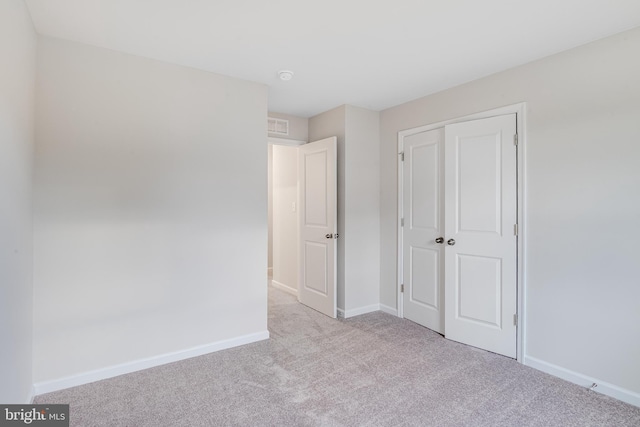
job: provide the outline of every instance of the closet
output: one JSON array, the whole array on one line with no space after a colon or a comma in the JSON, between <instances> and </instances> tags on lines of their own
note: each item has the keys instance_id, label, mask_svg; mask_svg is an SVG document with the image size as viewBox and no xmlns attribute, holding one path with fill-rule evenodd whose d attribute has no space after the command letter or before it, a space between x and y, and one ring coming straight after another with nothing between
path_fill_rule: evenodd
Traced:
<instances>
[{"instance_id":1,"label":"closet","mask_svg":"<svg viewBox=\"0 0 640 427\"><path fill-rule=\"evenodd\" d=\"M517 290L517 147L516 114L498 116L450 124L437 129L406 131L400 136L401 158L401 294L404 317L438 332L450 339L511 357L516 358Z\"/></svg>"}]
</instances>

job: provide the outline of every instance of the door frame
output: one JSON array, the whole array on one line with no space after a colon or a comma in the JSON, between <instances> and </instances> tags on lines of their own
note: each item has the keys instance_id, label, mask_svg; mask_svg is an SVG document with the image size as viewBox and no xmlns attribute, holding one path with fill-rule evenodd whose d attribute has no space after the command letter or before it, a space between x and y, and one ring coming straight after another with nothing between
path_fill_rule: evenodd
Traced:
<instances>
[{"instance_id":1,"label":"door frame","mask_svg":"<svg viewBox=\"0 0 640 427\"><path fill-rule=\"evenodd\" d=\"M517 255L517 299L516 303L518 318L516 333L516 361L523 363L525 351L525 339L526 331L525 324L526 314L525 273L526 269L525 244L527 231L526 214L526 141L527 137L526 126L526 102L522 102L443 121L404 130L398 132L397 171L398 188L397 221L397 258L396 262L397 280L396 286L397 312L398 317L404 318L401 286L403 282L403 229L401 221L404 215L403 210L403 162L401 156L404 150L404 138L411 135L443 127L452 124L510 114L516 114L516 129L518 136L518 141L516 153L517 181L517 220L518 226Z\"/></svg>"},{"instance_id":2,"label":"door frame","mask_svg":"<svg viewBox=\"0 0 640 427\"><path fill-rule=\"evenodd\" d=\"M303 145L309 143L306 141L300 140L288 139L272 137L268 137L267 139L268 141L268 145L277 145L294 146L298 146Z\"/></svg>"}]
</instances>

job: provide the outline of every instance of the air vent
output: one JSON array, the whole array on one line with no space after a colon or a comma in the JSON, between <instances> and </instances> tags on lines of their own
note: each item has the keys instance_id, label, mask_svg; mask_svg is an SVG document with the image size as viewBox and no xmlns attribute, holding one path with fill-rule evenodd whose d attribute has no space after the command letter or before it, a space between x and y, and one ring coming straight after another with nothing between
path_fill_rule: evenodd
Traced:
<instances>
[{"instance_id":1,"label":"air vent","mask_svg":"<svg viewBox=\"0 0 640 427\"><path fill-rule=\"evenodd\" d=\"M271 133L281 135L289 135L289 121L281 119L274 118L268 117L268 133Z\"/></svg>"}]
</instances>

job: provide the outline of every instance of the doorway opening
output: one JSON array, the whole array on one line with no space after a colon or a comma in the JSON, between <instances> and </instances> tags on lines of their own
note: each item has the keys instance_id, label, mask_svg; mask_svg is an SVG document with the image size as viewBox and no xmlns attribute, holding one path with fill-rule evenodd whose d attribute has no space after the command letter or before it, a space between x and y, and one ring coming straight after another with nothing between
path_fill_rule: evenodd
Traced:
<instances>
[{"instance_id":1,"label":"doorway opening","mask_svg":"<svg viewBox=\"0 0 640 427\"><path fill-rule=\"evenodd\" d=\"M329 317L337 318L337 268L337 137L330 137L306 144L279 143L270 139L269 150L268 181L269 263L268 272L270 285L296 296L299 302Z\"/></svg>"},{"instance_id":2,"label":"doorway opening","mask_svg":"<svg viewBox=\"0 0 640 427\"><path fill-rule=\"evenodd\" d=\"M299 236L298 211L298 170L297 147L304 145L306 141L300 141L275 138L268 138L268 280L271 285L297 297L298 293L298 240Z\"/></svg>"}]
</instances>

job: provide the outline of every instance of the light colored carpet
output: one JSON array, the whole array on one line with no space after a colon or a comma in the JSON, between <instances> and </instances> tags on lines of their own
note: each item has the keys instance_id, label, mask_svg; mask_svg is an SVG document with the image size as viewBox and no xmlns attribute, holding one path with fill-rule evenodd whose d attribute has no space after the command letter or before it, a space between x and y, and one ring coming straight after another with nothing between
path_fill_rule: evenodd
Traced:
<instances>
[{"instance_id":1,"label":"light colored carpet","mask_svg":"<svg viewBox=\"0 0 640 427\"><path fill-rule=\"evenodd\" d=\"M450 341L431 331L408 321L378 312L346 320L332 320L297 303L292 296L271 288L269 319L270 340L244 346L37 397L35 403L70 403L72 426L315 426L640 426L640 409L577 386L522 365L513 360Z\"/></svg>"}]
</instances>

